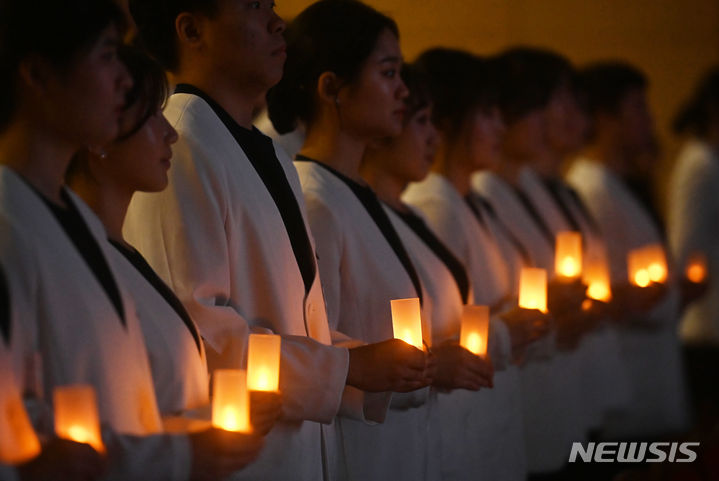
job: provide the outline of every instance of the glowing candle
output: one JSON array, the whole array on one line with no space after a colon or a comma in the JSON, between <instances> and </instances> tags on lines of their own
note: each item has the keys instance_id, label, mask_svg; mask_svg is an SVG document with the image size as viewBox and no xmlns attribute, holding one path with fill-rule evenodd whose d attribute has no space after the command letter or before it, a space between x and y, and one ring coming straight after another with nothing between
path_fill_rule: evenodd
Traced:
<instances>
[{"instance_id":1,"label":"glowing candle","mask_svg":"<svg viewBox=\"0 0 719 481\"><path fill-rule=\"evenodd\" d=\"M707 272L707 263L706 256L701 253L695 253L690 256L685 271L686 278L691 282L696 283L701 283L706 280Z\"/></svg>"},{"instance_id":2,"label":"glowing candle","mask_svg":"<svg viewBox=\"0 0 719 481\"><path fill-rule=\"evenodd\" d=\"M658 244L651 244L631 251L629 252L627 261L629 281L634 284L641 287L646 287L652 282L662 283L666 281L668 273L667 264L664 248Z\"/></svg>"},{"instance_id":3,"label":"glowing candle","mask_svg":"<svg viewBox=\"0 0 719 481\"><path fill-rule=\"evenodd\" d=\"M55 388L53 395L55 419L55 431L58 437L91 445L96 451L101 452L105 451L101 436L98 410L95 389L89 385L73 385Z\"/></svg>"},{"instance_id":4,"label":"glowing candle","mask_svg":"<svg viewBox=\"0 0 719 481\"><path fill-rule=\"evenodd\" d=\"M393 334L395 338L400 339L416 347L421 350L423 349L422 326L420 303L418 298L410 298L406 299L399 299L391 300L391 308L393 327Z\"/></svg>"},{"instance_id":5,"label":"glowing candle","mask_svg":"<svg viewBox=\"0 0 719 481\"><path fill-rule=\"evenodd\" d=\"M221 369L214 371L213 378L212 421L213 426L227 431L244 432L251 432L251 427L249 413L249 394L247 388L247 378L246 371L242 370Z\"/></svg>"},{"instance_id":6,"label":"glowing candle","mask_svg":"<svg viewBox=\"0 0 719 481\"><path fill-rule=\"evenodd\" d=\"M660 244L652 244L641 249L646 257L647 269L651 281L654 282L661 283L666 282L668 273L666 257L664 249Z\"/></svg>"},{"instance_id":7,"label":"glowing candle","mask_svg":"<svg viewBox=\"0 0 719 481\"><path fill-rule=\"evenodd\" d=\"M546 270L539 268L522 268L520 276L519 303L520 307L528 309L537 309L545 313L547 312L547 274Z\"/></svg>"},{"instance_id":8,"label":"glowing candle","mask_svg":"<svg viewBox=\"0 0 719 481\"><path fill-rule=\"evenodd\" d=\"M277 392L279 388L279 377L281 337L277 335L252 334L249 336L247 370L247 388L252 391L264 391Z\"/></svg>"},{"instance_id":9,"label":"glowing candle","mask_svg":"<svg viewBox=\"0 0 719 481\"><path fill-rule=\"evenodd\" d=\"M582 240L580 232L568 231L557 233L556 240L555 265L555 272L563 278L574 279L578 278L582 272Z\"/></svg>"},{"instance_id":10,"label":"glowing candle","mask_svg":"<svg viewBox=\"0 0 719 481\"><path fill-rule=\"evenodd\" d=\"M606 260L603 256L596 255L591 256L586 259L585 267L583 273L583 280L587 287L586 296L599 301L607 302L611 300L611 294L610 279L608 267Z\"/></svg>"},{"instance_id":11,"label":"glowing candle","mask_svg":"<svg viewBox=\"0 0 719 481\"><path fill-rule=\"evenodd\" d=\"M14 389L6 394L6 404L4 408L4 418L0 420L0 462L12 465L24 463L40 454L41 446L23 405L19 392ZM3 389L12 389L12 386L3 386Z\"/></svg>"},{"instance_id":12,"label":"glowing candle","mask_svg":"<svg viewBox=\"0 0 719 481\"><path fill-rule=\"evenodd\" d=\"M487 348L489 321L489 306L482 306L464 305L463 310L460 334L460 345L476 355L484 357L487 352Z\"/></svg>"}]
</instances>

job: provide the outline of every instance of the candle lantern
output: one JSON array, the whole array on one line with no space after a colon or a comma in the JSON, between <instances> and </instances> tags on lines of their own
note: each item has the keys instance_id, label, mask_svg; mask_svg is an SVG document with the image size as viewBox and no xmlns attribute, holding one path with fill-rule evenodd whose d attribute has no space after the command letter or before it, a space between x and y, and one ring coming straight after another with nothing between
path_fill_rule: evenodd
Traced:
<instances>
[{"instance_id":1,"label":"candle lantern","mask_svg":"<svg viewBox=\"0 0 719 481\"><path fill-rule=\"evenodd\" d=\"M489 318L489 306L483 306L465 305L463 309L460 334L460 345L474 354L482 357L486 356L488 340Z\"/></svg>"},{"instance_id":2,"label":"candle lantern","mask_svg":"<svg viewBox=\"0 0 719 481\"><path fill-rule=\"evenodd\" d=\"M587 287L586 296L592 299L604 302L609 302L612 298L609 270L605 256L596 255L594 256L588 256L585 263L585 267L583 273L583 280Z\"/></svg>"},{"instance_id":3,"label":"candle lantern","mask_svg":"<svg viewBox=\"0 0 719 481\"><path fill-rule=\"evenodd\" d=\"M659 244L651 244L642 249L645 253L648 273L651 281L653 282L662 283L666 282L668 274L666 255L663 246Z\"/></svg>"},{"instance_id":4,"label":"candle lantern","mask_svg":"<svg viewBox=\"0 0 719 481\"><path fill-rule=\"evenodd\" d=\"M97 451L101 453L105 451L101 436L96 394L94 388L89 385L69 385L55 388L53 395L55 431L58 437L90 445Z\"/></svg>"},{"instance_id":5,"label":"candle lantern","mask_svg":"<svg viewBox=\"0 0 719 481\"><path fill-rule=\"evenodd\" d=\"M628 274L630 283L640 287L647 287L651 281L647 267L645 252L641 249L631 250L628 254L627 261Z\"/></svg>"},{"instance_id":6,"label":"candle lantern","mask_svg":"<svg viewBox=\"0 0 719 481\"><path fill-rule=\"evenodd\" d=\"M281 336L270 334L251 334L249 337L248 349L247 372L247 388L251 391L262 391L277 392L279 389L279 376Z\"/></svg>"},{"instance_id":7,"label":"candle lantern","mask_svg":"<svg viewBox=\"0 0 719 481\"><path fill-rule=\"evenodd\" d=\"M547 274L546 270L539 268L522 268L520 275L519 307L530 309L537 309L544 313L548 312L547 305Z\"/></svg>"},{"instance_id":8,"label":"candle lantern","mask_svg":"<svg viewBox=\"0 0 719 481\"><path fill-rule=\"evenodd\" d=\"M690 282L697 283L701 283L705 281L707 276L707 261L706 256L702 253L697 252L691 255L688 260L685 270L685 276Z\"/></svg>"},{"instance_id":9,"label":"candle lantern","mask_svg":"<svg viewBox=\"0 0 719 481\"><path fill-rule=\"evenodd\" d=\"M561 278L570 279L576 279L580 277L582 272L582 238L580 232L570 231L558 232L556 238L555 267L556 274Z\"/></svg>"},{"instance_id":10,"label":"candle lantern","mask_svg":"<svg viewBox=\"0 0 719 481\"><path fill-rule=\"evenodd\" d=\"M7 389L5 407L2 419L0 419L0 462L10 465L21 464L37 456L41 451L41 445L28 416L19 393L9 385L2 388Z\"/></svg>"},{"instance_id":11,"label":"candle lantern","mask_svg":"<svg viewBox=\"0 0 719 481\"><path fill-rule=\"evenodd\" d=\"M230 431L247 433L251 431L249 411L249 394L247 388L247 376L244 370L221 369L214 371L213 378L212 423L214 427Z\"/></svg>"},{"instance_id":12,"label":"candle lantern","mask_svg":"<svg viewBox=\"0 0 719 481\"><path fill-rule=\"evenodd\" d=\"M422 324L420 303L418 298L409 298L407 299L399 299L391 300L391 308L393 327L393 334L395 338L400 339L423 351Z\"/></svg>"}]
</instances>

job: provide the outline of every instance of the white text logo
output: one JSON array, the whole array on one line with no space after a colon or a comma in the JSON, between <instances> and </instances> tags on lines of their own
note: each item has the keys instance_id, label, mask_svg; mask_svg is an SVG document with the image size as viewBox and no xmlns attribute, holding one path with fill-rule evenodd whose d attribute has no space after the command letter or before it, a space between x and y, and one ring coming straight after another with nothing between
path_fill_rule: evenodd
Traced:
<instances>
[{"instance_id":1,"label":"white text logo","mask_svg":"<svg viewBox=\"0 0 719 481\"><path fill-rule=\"evenodd\" d=\"M690 463L697 459L696 451L691 447L698 447L700 442L685 442L681 443L675 442L602 442L598 443L592 442L586 443L586 447L581 443L574 441L569 458L570 463L577 462L577 457L582 462L613 463L611 462L628 463L646 462L651 463L667 462Z\"/></svg>"}]
</instances>

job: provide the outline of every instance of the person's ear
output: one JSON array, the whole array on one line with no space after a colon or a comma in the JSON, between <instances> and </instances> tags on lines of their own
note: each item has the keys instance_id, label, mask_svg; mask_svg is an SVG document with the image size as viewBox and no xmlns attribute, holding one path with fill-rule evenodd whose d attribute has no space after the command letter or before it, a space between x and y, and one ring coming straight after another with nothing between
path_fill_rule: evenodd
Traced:
<instances>
[{"instance_id":1,"label":"person's ear","mask_svg":"<svg viewBox=\"0 0 719 481\"><path fill-rule=\"evenodd\" d=\"M322 73L317 80L317 94L320 102L339 106L341 102L339 96L340 91L342 84L340 80L335 73L327 71Z\"/></svg>"},{"instance_id":2,"label":"person's ear","mask_svg":"<svg viewBox=\"0 0 719 481\"><path fill-rule=\"evenodd\" d=\"M53 76L57 75L57 73L48 60L36 55L31 55L21 61L18 67L18 74L21 84L21 88L26 88L33 92L36 96L45 92Z\"/></svg>"},{"instance_id":3,"label":"person's ear","mask_svg":"<svg viewBox=\"0 0 719 481\"><path fill-rule=\"evenodd\" d=\"M182 12L175 18L175 30L180 43L195 49L200 48L204 41L203 36L204 26L206 18L203 16L186 12Z\"/></svg>"}]
</instances>

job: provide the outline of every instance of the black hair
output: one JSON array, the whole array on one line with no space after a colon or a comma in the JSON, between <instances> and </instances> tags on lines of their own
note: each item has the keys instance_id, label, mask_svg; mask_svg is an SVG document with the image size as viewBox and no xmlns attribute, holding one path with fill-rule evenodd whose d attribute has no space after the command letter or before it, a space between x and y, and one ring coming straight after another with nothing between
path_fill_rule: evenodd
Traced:
<instances>
[{"instance_id":1,"label":"black hair","mask_svg":"<svg viewBox=\"0 0 719 481\"><path fill-rule=\"evenodd\" d=\"M144 48L161 63L166 70L174 72L179 68L179 56L175 23L177 17L183 12L192 13L200 13L211 18L218 13L219 0L129 0L129 8L138 30L138 36L134 41Z\"/></svg>"},{"instance_id":2,"label":"black hair","mask_svg":"<svg viewBox=\"0 0 719 481\"><path fill-rule=\"evenodd\" d=\"M445 48L433 48L422 53L412 64L427 76L433 107L433 121L437 127L447 133L458 135L467 117L478 109L489 112L497 106L497 88L495 82L496 78L488 61L465 51Z\"/></svg>"},{"instance_id":3,"label":"black hair","mask_svg":"<svg viewBox=\"0 0 719 481\"><path fill-rule=\"evenodd\" d=\"M564 57L554 52L543 49L527 47L515 47L500 54L492 59L495 66L499 91L499 104L504 121L510 125L533 111L545 108L557 89L564 85L572 88L574 76L574 71L569 61Z\"/></svg>"},{"instance_id":4,"label":"black hair","mask_svg":"<svg viewBox=\"0 0 719 481\"><path fill-rule=\"evenodd\" d=\"M287 59L282 80L267 93L268 116L279 134L293 131L297 126L297 120L310 124L315 114L314 97L315 85L320 75L325 72L333 72L347 84L352 83L360 73L366 61L376 47L379 36L387 29L399 38L398 25L390 18L357 0L320 0L301 12L290 24L284 33L287 43Z\"/></svg>"},{"instance_id":5,"label":"black hair","mask_svg":"<svg viewBox=\"0 0 719 481\"><path fill-rule=\"evenodd\" d=\"M124 140L138 131L152 115L162 108L169 94L169 86L165 72L161 65L137 47L123 46L119 52L120 58L126 66L133 81L132 87L125 95L125 111L135 107L139 107L139 113L133 126L126 132L121 133L118 141Z\"/></svg>"},{"instance_id":6,"label":"black hair","mask_svg":"<svg viewBox=\"0 0 719 481\"><path fill-rule=\"evenodd\" d=\"M691 96L682 106L674 118L672 125L673 131L678 134L689 132L699 136L705 136L711 123L719 120L719 65L709 70L702 78L696 87Z\"/></svg>"},{"instance_id":7,"label":"black hair","mask_svg":"<svg viewBox=\"0 0 719 481\"><path fill-rule=\"evenodd\" d=\"M11 120L17 107L16 90L16 80L20 63L30 55L36 55L49 61L58 69L63 70L69 67L85 49L89 49L107 27L115 24L121 36L126 27L125 15L114 0L0 0L0 130L4 129Z\"/></svg>"},{"instance_id":8,"label":"black hair","mask_svg":"<svg viewBox=\"0 0 719 481\"><path fill-rule=\"evenodd\" d=\"M133 109L138 108L131 127L120 134L115 141L120 142L130 137L139 131L151 116L155 114L164 104L169 94L169 87L164 70L160 64L148 56L144 51L137 47L127 45L123 45L118 52L119 57L126 67L133 81L132 88L126 92L124 111L127 112ZM78 175L83 172L88 172L89 152L85 149L76 153L73 157L66 172L66 180L69 184Z\"/></svg>"},{"instance_id":9,"label":"black hair","mask_svg":"<svg viewBox=\"0 0 719 481\"><path fill-rule=\"evenodd\" d=\"M623 61L607 61L590 65L580 70L578 77L579 89L585 100L585 106L587 113L591 116L601 113L616 115L626 94L634 90L645 90L648 85L647 77L637 68Z\"/></svg>"},{"instance_id":10,"label":"black hair","mask_svg":"<svg viewBox=\"0 0 719 481\"><path fill-rule=\"evenodd\" d=\"M432 99L429 84L429 79L425 72L424 72L415 65L406 63L402 67L400 75L409 92L408 96L404 100L407 110L405 116L405 123L409 121L417 112L427 107L432 103Z\"/></svg>"}]
</instances>

